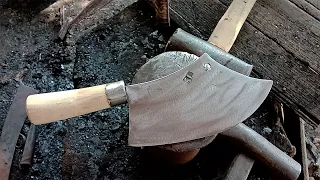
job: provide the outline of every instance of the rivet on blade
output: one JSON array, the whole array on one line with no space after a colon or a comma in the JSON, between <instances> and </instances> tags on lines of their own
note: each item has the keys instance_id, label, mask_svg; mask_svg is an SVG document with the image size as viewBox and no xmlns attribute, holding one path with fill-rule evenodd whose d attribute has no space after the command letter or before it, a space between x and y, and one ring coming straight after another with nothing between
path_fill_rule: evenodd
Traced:
<instances>
[{"instance_id":1,"label":"rivet on blade","mask_svg":"<svg viewBox=\"0 0 320 180\"><path fill-rule=\"evenodd\" d=\"M193 76L193 72L190 71L188 72L187 73L183 80L188 83L191 83Z\"/></svg>"},{"instance_id":2,"label":"rivet on blade","mask_svg":"<svg viewBox=\"0 0 320 180\"><path fill-rule=\"evenodd\" d=\"M203 66L205 70L206 71L210 71L211 69L211 65L208 63L204 64Z\"/></svg>"}]
</instances>

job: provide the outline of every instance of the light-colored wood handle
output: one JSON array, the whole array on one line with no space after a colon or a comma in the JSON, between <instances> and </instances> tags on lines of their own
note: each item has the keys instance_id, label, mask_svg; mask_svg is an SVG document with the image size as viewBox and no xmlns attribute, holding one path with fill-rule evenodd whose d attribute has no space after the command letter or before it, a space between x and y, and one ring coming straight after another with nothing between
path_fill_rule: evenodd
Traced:
<instances>
[{"instance_id":1,"label":"light-colored wood handle","mask_svg":"<svg viewBox=\"0 0 320 180\"><path fill-rule=\"evenodd\" d=\"M256 0L233 0L233 1L223 16L218 23L210 37L208 41L209 42L223 50L227 52L229 51L234 43L237 36L243 24L244 23Z\"/></svg>"},{"instance_id":2,"label":"light-colored wood handle","mask_svg":"<svg viewBox=\"0 0 320 180\"><path fill-rule=\"evenodd\" d=\"M106 84L97 86L79 89L57 92L47 93L32 95L27 98L26 105L26 110L30 121L34 124L43 124L56 121L58 120L62 120L76 116L85 114L103 109L110 108L110 104L108 98L106 94Z\"/></svg>"}]
</instances>

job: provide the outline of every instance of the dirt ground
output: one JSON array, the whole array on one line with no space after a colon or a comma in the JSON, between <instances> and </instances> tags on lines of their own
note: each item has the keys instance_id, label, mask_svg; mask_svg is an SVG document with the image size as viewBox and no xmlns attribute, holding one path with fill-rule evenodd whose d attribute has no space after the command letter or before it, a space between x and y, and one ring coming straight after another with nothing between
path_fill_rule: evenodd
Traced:
<instances>
[{"instance_id":1,"label":"dirt ground","mask_svg":"<svg viewBox=\"0 0 320 180\"><path fill-rule=\"evenodd\" d=\"M67 37L67 41L59 40L57 36L60 27L58 18L50 22L39 21L32 22L39 12L55 1L51 0L42 1L32 0L26 1L18 0L12 1L1 9L0 16L0 131L3 125L6 115L17 89L19 80L41 92L50 92L91 86L121 80L130 83L137 69L141 66L150 58L164 51L165 41L175 28L167 29L160 28L157 24L154 13L147 3L140 1L130 6L116 16L104 21L91 31L78 38ZM37 134L33 162L30 168L23 169L19 167L19 162L23 148L23 139L19 139L11 171L10 179L152 179L220 179L231 161L238 148L222 143L219 139L200 151L199 155L192 161L186 165L178 167L166 167L154 163L145 149L129 147L127 146L128 124L128 108L125 104L113 108L59 122L37 126ZM267 137L270 132L267 127L270 123L270 118L267 111L269 104L265 103L254 115L244 122L259 133ZM250 175L250 179L270 179L269 171L257 162L253 171ZM27 122L23 128L21 134L26 135L30 124Z\"/></svg>"}]
</instances>

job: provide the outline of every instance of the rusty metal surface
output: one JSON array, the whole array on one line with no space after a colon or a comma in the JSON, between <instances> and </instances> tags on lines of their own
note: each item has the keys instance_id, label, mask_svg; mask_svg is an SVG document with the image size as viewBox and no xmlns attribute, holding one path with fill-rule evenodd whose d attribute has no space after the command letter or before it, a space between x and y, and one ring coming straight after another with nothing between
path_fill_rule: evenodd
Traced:
<instances>
[{"instance_id":1,"label":"rusty metal surface","mask_svg":"<svg viewBox=\"0 0 320 180\"><path fill-rule=\"evenodd\" d=\"M243 75L229 69L216 62L206 54L188 66L166 77L146 83L138 84L127 86L128 100L130 109L129 118L129 145L134 146L148 146L168 144L182 142L201 138L213 135L221 132L241 122L250 116L261 104L269 93L272 85L272 81L252 78Z\"/></svg>"},{"instance_id":2,"label":"rusty metal surface","mask_svg":"<svg viewBox=\"0 0 320 180\"><path fill-rule=\"evenodd\" d=\"M191 53L200 56L205 53L206 53L212 58L221 64L229 68L230 69L245 75L250 75L253 66L246 63L238 58L228 53L201 39L186 32L179 28L178 28L168 41L166 49L168 51L174 50L175 51L182 51Z\"/></svg>"},{"instance_id":3,"label":"rusty metal surface","mask_svg":"<svg viewBox=\"0 0 320 180\"><path fill-rule=\"evenodd\" d=\"M27 96L37 93L35 89L22 85L18 89L17 93L9 110L2 130L0 142L0 180L6 180L9 178L9 174L12 161L15 149L16 144L22 127L27 116L25 111L26 101Z\"/></svg>"},{"instance_id":4,"label":"rusty metal surface","mask_svg":"<svg viewBox=\"0 0 320 180\"><path fill-rule=\"evenodd\" d=\"M225 137L229 140L228 142L234 143L238 145L242 148L245 148L249 154L259 161L272 169L282 176L282 179L289 179L294 180L298 178L301 171L301 165L289 156L275 146L259 134L253 130L242 123L241 123L219 134Z\"/></svg>"},{"instance_id":5,"label":"rusty metal surface","mask_svg":"<svg viewBox=\"0 0 320 180\"><path fill-rule=\"evenodd\" d=\"M168 0L145 0L155 9L156 15L156 19L157 17L158 22L163 23L168 23L170 26L170 20L169 9L169 5L170 1Z\"/></svg>"},{"instance_id":6,"label":"rusty metal surface","mask_svg":"<svg viewBox=\"0 0 320 180\"><path fill-rule=\"evenodd\" d=\"M36 125L31 124L30 127L27 138L25 144L21 160L20 161L20 165L31 165L31 163L33 155L33 151L36 138Z\"/></svg>"}]
</instances>

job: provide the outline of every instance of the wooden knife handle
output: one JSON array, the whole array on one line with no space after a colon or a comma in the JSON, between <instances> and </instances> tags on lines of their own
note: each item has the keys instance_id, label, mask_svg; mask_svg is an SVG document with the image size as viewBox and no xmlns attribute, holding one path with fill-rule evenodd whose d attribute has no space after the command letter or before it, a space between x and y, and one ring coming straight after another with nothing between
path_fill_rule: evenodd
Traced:
<instances>
[{"instance_id":1,"label":"wooden knife handle","mask_svg":"<svg viewBox=\"0 0 320 180\"><path fill-rule=\"evenodd\" d=\"M223 16L218 23L210 37L208 41L209 42L227 52L229 52L229 51L234 43L239 32L248 15L250 12L256 1L257 0L233 0L233 1Z\"/></svg>"},{"instance_id":2,"label":"wooden knife handle","mask_svg":"<svg viewBox=\"0 0 320 180\"><path fill-rule=\"evenodd\" d=\"M126 101L126 96L124 87L124 83L122 81L114 83L108 84L85 88L65 91L39 94L32 95L27 98L26 105L26 111L30 121L34 124L43 124L65 119L89 113L104 109L109 108L113 105L122 103ZM120 95L121 97L119 101Z\"/></svg>"}]
</instances>

